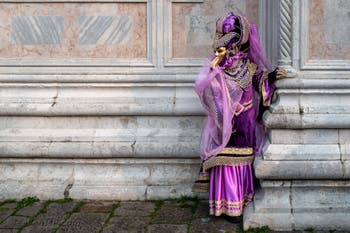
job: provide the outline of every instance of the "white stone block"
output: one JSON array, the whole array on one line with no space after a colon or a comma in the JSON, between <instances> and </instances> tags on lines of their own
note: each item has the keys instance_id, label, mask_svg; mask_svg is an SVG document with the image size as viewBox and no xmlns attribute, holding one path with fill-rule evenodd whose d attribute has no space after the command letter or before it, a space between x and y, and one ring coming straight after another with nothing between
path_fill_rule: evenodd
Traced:
<instances>
[{"instance_id":1,"label":"white stone block","mask_svg":"<svg viewBox=\"0 0 350 233\"><path fill-rule=\"evenodd\" d=\"M340 144L339 147L340 147L341 155L342 160L350 160L350 144Z\"/></svg>"},{"instance_id":2,"label":"white stone block","mask_svg":"<svg viewBox=\"0 0 350 233\"><path fill-rule=\"evenodd\" d=\"M1 86L0 107L0 115L24 115L28 116L33 115L45 116L66 115L117 115L121 116L126 115L200 115L204 113L198 98L193 90L193 84L180 83L154 83L150 85L146 83L111 83L107 84L81 84L77 85L51 84L33 85L29 84L17 85L6 84Z\"/></svg>"},{"instance_id":3,"label":"white stone block","mask_svg":"<svg viewBox=\"0 0 350 233\"><path fill-rule=\"evenodd\" d=\"M111 117L108 116L104 117L27 117L0 117L0 119L3 123L0 127L0 157L41 157L74 158L149 157L198 157L198 152L202 122L203 118L200 116L184 116L180 117L174 116L137 116Z\"/></svg>"},{"instance_id":4,"label":"white stone block","mask_svg":"<svg viewBox=\"0 0 350 233\"><path fill-rule=\"evenodd\" d=\"M272 188L266 188L258 190L255 194L254 199L254 211L258 213L290 213L291 208L290 197L290 188L288 187L276 187Z\"/></svg>"},{"instance_id":5,"label":"white stone block","mask_svg":"<svg viewBox=\"0 0 350 233\"><path fill-rule=\"evenodd\" d=\"M166 185L154 186L148 186L147 189L146 196L147 200L153 200L171 198L178 198L182 196L196 196L197 194L192 192L192 184L184 183L181 184L164 186Z\"/></svg>"},{"instance_id":6,"label":"white stone block","mask_svg":"<svg viewBox=\"0 0 350 233\"><path fill-rule=\"evenodd\" d=\"M89 186L79 185L73 186L70 192L70 197L74 199L81 199L104 200L119 200L123 201L132 200L146 200L146 193L147 185L137 185L129 186L123 185L119 186L111 185L101 186L98 184L94 184Z\"/></svg>"},{"instance_id":7,"label":"white stone block","mask_svg":"<svg viewBox=\"0 0 350 233\"><path fill-rule=\"evenodd\" d=\"M273 144L334 144L339 143L338 133L338 129L304 129L300 130L294 129L269 129L269 135L270 143ZM349 137L350 139L350 132Z\"/></svg>"},{"instance_id":8,"label":"white stone block","mask_svg":"<svg viewBox=\"0 0 350 233\"><path fill-rule=\"evenodd\" d=\"M293 217L295 224L295 230L303 230L312 229L318 231L335 231L333 230L342 231L348 231L350 228L350 213L328 213L321 211L323 212L309 213L295 213Z\"/></svg>"},{"instance_id":9,"label":"white stone block","mask_svg":"<svg viewBox=\"0 0 350 233\"><path fill-rule=\"evenodd\" d=\"M266 226L269 226L269 228L278 231L291 231L293 230L292 219L292 215L289 213L258 213L254 212L254 208L252 204L250 204L244 209L243 220L243 226L244 230L248 230L250 228L254 228Z\"/></svg>"},{"instance_id":10,"label":"white stone block","mask_svg":"<svg viewBox=\"0 0 350 233\"><path fill-rule=\"evenodd\" d=\"M255 172L257 178L262 179L276 179L280 180L281 179L285 180L292 179L341 179L349 177L350 174L344 174L343 170L343 166L340 160L336 161L277 161L267 161L260 158L256 157L254 164Z\"/></svg>"},{"instance_id":11,"label":"white stone block","mask_svg":"<svg viewBox=\"0 0 350 233\"><path fill-rule=\"evenodd\" d=\"M168 164L156 165L150 166L150 174L148 178L144 182L148 184L161 185L165 185L183 183L193 183L197 177L200 168L199 163L195 164ZM199 162L199 158L198 161Z\"/></svg>"},{"instance_id":12,"label":"white stone block","mask_svg":"<svg viewBox=\"0 0 350 233\"><path fill-rule=\"evenodd\" d=\"M191 187L198 172L199 160L195 159L132 159L125 158L121 159L0 159L0 199L17 198L21 198L29 196L36 196L43 200L47 199L69 197L80 199L95 199L144 200L148 198L153 199L161 198L178 197L182 195L192 195Z\"/></svg>"},{"instance_id":13,"label":"white stone block","mask_svg":"<svg viewBox=\"0 0 350 233\"><path fill-rule=\"evenodd\" d=\"M340 160L340 155L339 146L336 144L320 144L316 145L312 144L293 144L295 145L287 144L269 144L266 149L264 153L264 160L270 160L293 161L303 161L334 160Z\"/></svg>"},{"instance_id":14,"label":"white stone block","mask_svg":"<svg viewBox=\"0 0 350 233\"><path fill-rule=\"evenodd\" d=\"M350 129L339 129L339 142L343 144L350 144Z\"/></svg>"},{"instance_id":15,"label":"white stone block","mask_svg":"<svg viewBox=\"0 0 350 233\"><path fill-rule=\"evenodd\" d=\"M306 185L303 187L296 187L292 186L291 195L291 200L293 211L293 213L339 213L350 212L350 187L337 187L333 186L325 187L315 186L311 187Z\"/></svg>"}]
</instances>

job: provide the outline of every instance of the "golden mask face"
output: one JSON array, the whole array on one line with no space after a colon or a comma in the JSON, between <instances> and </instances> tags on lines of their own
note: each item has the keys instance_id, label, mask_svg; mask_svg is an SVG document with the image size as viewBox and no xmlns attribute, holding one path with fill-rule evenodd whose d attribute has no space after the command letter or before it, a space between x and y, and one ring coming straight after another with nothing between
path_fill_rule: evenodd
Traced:
<instances>
[{"instance_id":1,"label":"golden mask face","mask_svg":"<svg viewBox=\"0 0 350 233\"><path fill-rule=\"evenodd\" d=\"M221 57L225 55L226 53L226 48L224 47L218 47L220 48L216 49L215 54L216 57Z\"/></svg>"}]
</instances>

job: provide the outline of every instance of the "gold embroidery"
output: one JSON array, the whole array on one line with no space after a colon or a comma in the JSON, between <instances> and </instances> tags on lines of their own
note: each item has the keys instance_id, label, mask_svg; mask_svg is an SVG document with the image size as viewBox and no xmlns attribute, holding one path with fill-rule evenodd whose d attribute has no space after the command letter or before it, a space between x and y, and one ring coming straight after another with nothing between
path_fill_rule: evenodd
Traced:
<instances>
[{"instance_id":1,"label":"gold embroidery","mask_svg":"<svg viewBox=\"0 0 350 233\"><path fill-rule=\"evenodd\" d=\"M248 165L252 163L254 158L254 156L235 157L217 156L213 158L208 160L203 163L203 170L205 171L215 166L226 165Z\"/></svg>"},{"instance_id":2,"label":"gold embroidery","mask_svg":"<svg viewBox=\"0 0 350 233\"><path fill-rule=\"evenodd\" d=\"M200 181L204 181L209 180L209 174L207 173L200 173L198 176L197 180Z\"/></svg>"},{"instance_id":3,"label":"gold embroidery","mask_svg":"<svg viewBox=\"0 0 350 233\"><path fill-rule=\"evenodd\" d=\"M246 155L251 155L253 152L253 148L250 147L246 148L240 148L232 147L234 148L227 147L223 149L218 153L221 154L229 154Z\"/></svg>"},{"instance_id":4,"label":"gold embroidery","mask_svg":"<svg viewBox=\"0 0 350 233\"><path fill-rule=\"evenodd\" d=\"M264 83L267 78L268 78L268 74L266 73L264 73L260 80L259 87L259 92L261 93L263 100L263 106L267 107L271 105L270 104L268 100L268 96L265 85Z\"/></svg>"},{"instance_id":5,"label":"gold embroidery","mask_svg":"<svg viewBox=\"0 0 350 233\"><path fill-rule=\"evenodd\" d=\"M240 87L244 89L250 85L251 85L252 81L252 77L255 73L257 68L257 66L249 61L249 59L247 59L245 64L243 68L241 67L242 65L242 61L241 61L233 68L227 68L224 70L225 72L228 76L227 78L235 81ZM238 75L238 73L241 69L241 71ZM236 76L237 74L237 78L232 76Z\"/></svg>"},{"instance_id":6,"label":"gold embroidery","mask_svg":"<svg viewBox=\"0 0 350 233\"><path fill-rule=\"evenodd\" d=\"M239 210L230 210L223 208L219 210L210 209L210 215L221 216L219 215L224 214L230 216L238 216L242 215L243 211L243 209Z\"/></svg>"},{"instance_id":7,"label":"gold embroidery","mask_svg":"<svg viewBox=\"0 0 350 233\"><path fill-rule=\"evenodd\" d=\"M241 215L243 211L243 207L252 201L252 195L245 195L244 199L240 200L242 201L234 202L228 201L224 199L218 200L209 200L209 203L210 215L214 215L219 216L224 213L225 214L231 216L237 216Z\"/></svg>"},{"instance_id":8,"label":"gold embroidery","mask_svg":"<svg viewBox=\"0 0 350 233\"><path fill-rule=\"evenodd\" d=\"M208 183L194 183L192 187L192 191L195 192L208 192L209 190L210 184Z\"/></svg>"}]
</instances>

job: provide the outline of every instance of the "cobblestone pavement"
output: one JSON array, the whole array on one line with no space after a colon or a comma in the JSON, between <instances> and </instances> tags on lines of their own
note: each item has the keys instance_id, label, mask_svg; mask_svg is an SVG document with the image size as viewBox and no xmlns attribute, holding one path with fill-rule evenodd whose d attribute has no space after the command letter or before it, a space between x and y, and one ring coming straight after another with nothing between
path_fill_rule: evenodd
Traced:
<instances>
[{"instance_id":1,"label":"cobblestone pavement","mask_svg":"<svg viewBox=\"0 0 350 233\"><path fill-rule=\"evenodd\" d=\"M83 200L73 200L69 199L48 201L40 201L35 198L26 198L19 201L14 201L8 200L0 202L0 233L81 233L169 233L217 233L243 232L240 224L233 224L220 217L210 217L208 214L208 207L207 202L201 201L195 198L183 198L174 200L147 202L91 201ZM271 232L266 229L255 229L249 232Z\"/></svg>"}]
</instances>

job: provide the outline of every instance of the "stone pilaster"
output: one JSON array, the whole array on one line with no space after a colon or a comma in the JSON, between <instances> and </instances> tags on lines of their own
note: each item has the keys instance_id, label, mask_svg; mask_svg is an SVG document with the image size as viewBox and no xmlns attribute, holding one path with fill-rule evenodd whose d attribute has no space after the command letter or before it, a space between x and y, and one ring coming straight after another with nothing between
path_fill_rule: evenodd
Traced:
<instances>
[{"instance_id":1,"label":"stone pilaster","mask_svg":"<svg viewBox=\"0 0 350 233\"><path fill-rule=\"evenodd\" d=\"M334 46L341 46L345 51L350 48L345 44L333 44L340 39L340 33L332 35L338 40L328 41L325 35L329 36L322 25L328 22L328 15L340 15L344 8L349 9L349 5L339 1L333 1L332 6L316 1L296 1L280 0L280 17L275 19L279 21L280 29L279 64L287 69L289 78L277 82L278 92L278 98L269 111L264 114L265 123L268 129L269 138L263 156L255 160L255 169L256 175L261 181L261 188L257 193L253 203L246 208L244 219L244 228L255 227L266 225L275 230L303 230L307 229L324 230L348 230L350 226L347 221L350 217L349 187L350 178L349 174L350 168L348 157L350 118L348 103L350 99L349 83L349 58L340 54L334 54ZM321 56L320 51L326 52Z\"/></svg>"}]
</instances>

